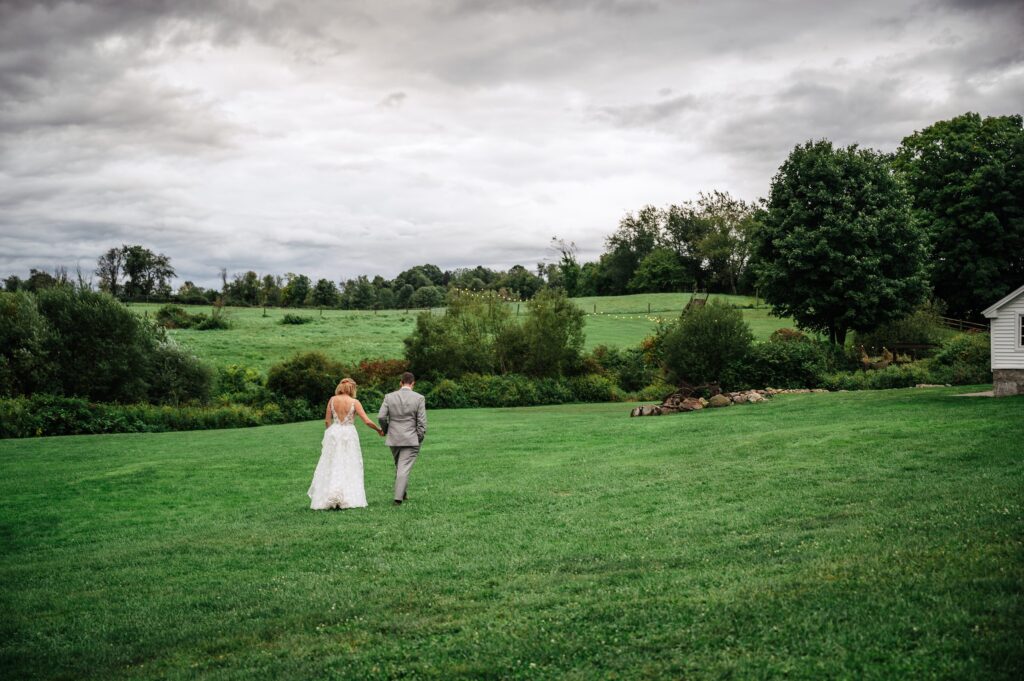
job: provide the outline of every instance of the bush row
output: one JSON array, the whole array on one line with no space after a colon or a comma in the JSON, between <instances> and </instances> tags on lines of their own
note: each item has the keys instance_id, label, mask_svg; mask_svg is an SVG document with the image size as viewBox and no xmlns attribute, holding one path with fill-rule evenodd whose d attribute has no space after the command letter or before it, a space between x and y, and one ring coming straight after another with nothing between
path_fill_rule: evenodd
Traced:
<instances>
[{"instance_id":1,"label":"bush row","mask_svg":"<svg viewBox=\"0 0 1024 681\"><path fill-rule=\"evenodd\" d=\"M466 374L457 380L443 379L432 385L418 385L417 389L425 394L428 408L511 407L556 404L576 402L607 402L622 398L622 393L609 378L598 375L586 375L567 378L553 378L537 379L515 374L499 375Z\"/></svg>"},{"instance_id":2,"label":"bush row","mask_svg":"<svg viewBox=\"0 0 1024 681\"><path fill-rule=\"evenodd\" d=\"M220 306L214 306L211 316L202 313L191 314L182 307L175 305L164 305L156 312L155 319L158 325L168 329L181 329L214 330L231 328L231 324Z\"/></svg>"},{"instance_id":3,"label":"bush row","mask_svg":"<svg viewBox=\"0 0 1024 681\"><path fill-rule=\"evenodd\" d=\"M233 405L173 407L144 404L132 404L128 405L93 403L84 399L38 394L31 397L18 397L0 400L0 438L13 438L58 435L177 431L246 427L293 422L317 417L301 403L276 402L257 406Z\"/></svg>"}]
</instances>

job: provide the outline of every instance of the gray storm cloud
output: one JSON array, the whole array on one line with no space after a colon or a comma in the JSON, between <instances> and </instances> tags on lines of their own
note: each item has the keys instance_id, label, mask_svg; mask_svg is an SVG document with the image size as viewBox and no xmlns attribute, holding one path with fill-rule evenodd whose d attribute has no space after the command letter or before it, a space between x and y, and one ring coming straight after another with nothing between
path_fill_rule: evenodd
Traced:
<instances>
[{"instance_id":1,"label":"gray storm cloud","mask_svg":"<svg viewBox=\"0 0 1024 681\"><path fill-rule=\"evenodd\" d=\"M995 116L1024 109L1024 13L1019 2L756 2L676 3L641 0L563 0L555 2L317 2L160 0L72 2L7 0L0 10L0 275L60 265L90 269L99 253L122 242L140 243L171 256L181 278L212 285L220 268L343 278L364 274L390 274L426 260L443 266L528 264L549 256L550 236L575 240L591 258L626 210L694 198L699 191L722 189L749 200L763 195L776 168L795 143L822 137L889 150L915 129L969 110Z\"/></svg>"}]
</instances>

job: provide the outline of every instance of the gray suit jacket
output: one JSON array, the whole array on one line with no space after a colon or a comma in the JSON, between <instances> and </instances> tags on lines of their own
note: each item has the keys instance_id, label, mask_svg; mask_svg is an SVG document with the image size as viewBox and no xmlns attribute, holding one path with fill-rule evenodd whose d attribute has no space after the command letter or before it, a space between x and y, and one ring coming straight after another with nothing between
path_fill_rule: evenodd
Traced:
<instances>
[{"instance_id":1,"label":"gray suit jacket","mask_svg":"<svg viewBox=\"0 0 1024 681\"><path fill-rule=\"evenodd\" d=\"M424 396L409 389L403 389L386 394L378 414L378 419L382 425L387 427L386 445L393 447L419 447L425 437L427 429L427 422Z\"/></svg>"}]
</instances>

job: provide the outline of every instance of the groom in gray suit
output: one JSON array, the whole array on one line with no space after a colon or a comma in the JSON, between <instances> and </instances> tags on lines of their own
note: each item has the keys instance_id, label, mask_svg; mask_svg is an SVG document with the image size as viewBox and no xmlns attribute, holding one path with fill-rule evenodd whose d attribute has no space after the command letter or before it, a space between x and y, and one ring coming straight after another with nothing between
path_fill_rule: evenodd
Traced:
<instances>
[{"instance_id":1,"label":"groom in gray suit","mask_svg":"<svg viewBox=\"0 0 1024 681\"><path fill-rule=\"evenodd\" d=\"M379 411L378 420L387 433L386 444L391 448L396 467L396 477L394 491L394 505L400 505L407 497L406 492L409 474L414 464L427 429L427 422L424 396L414 391L415 377L410 371L402 374L400 389L385 396Z\"/></svg>"}]
</instances>

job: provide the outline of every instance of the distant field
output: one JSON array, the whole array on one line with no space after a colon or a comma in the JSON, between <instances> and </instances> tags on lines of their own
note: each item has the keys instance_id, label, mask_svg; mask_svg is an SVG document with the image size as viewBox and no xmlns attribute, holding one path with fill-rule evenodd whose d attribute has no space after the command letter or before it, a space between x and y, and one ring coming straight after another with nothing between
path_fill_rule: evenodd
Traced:
<instances>
[{"instance_id":1,"label":"distant field","mask_svg":"<svg viewBox=\"0 0 1024 681\"><path fill-rule=\"evenodd\" d=\"M318 350L341 361L353 361L370 357L400 357L403 353L402 341L413 329L417 311L382 311L378 312L329 310L322 311L268 308L265 318L263 308L226 308L234 328L223 331L172 330L169 335L201 357L217 365L240 363L264 370L300 351ZM587 312L586 329L586 345L588 349L601 345L624 347L636 345L653 330L659 319L670 319L676 317L690 298L690 294L641 294L629 296L579 298L574 300ZM775 329L792 325L792 321L769 317L767 307L754 308L741 311L757 338L767 338ZM301 325L281 325L280 318L289 313L313 318L313 322ZM755 299L742 296L716 296L737 305L753 305ZM140 314L154 315L160 304L135 304L131 306ZM186 306L192 313L209 312L209 306ZM525 314L525 304L520 304L520 313Z\"/></svg>"},{"instance_id":2,"label":"distant field","mask_svg":"<svg viewBox=\"0 0 1024 681\"><path fill-rule=\"evenodd\" d=\"M319 422L223 431L37 438L0 441L0 603L0 679L808 679L1019 679L1024 657L1024 472L1019 443L1024 437L1023 398L985 399L952 397L977 387L780 396L766 404L631 420L627 404L431 411L430 433L412 476L407 506L389 506L393 469L388 450L368 429L361 430L369 508L339 512L310 512L306 495L324 429Z\"/></svg>"}]
</instances>

